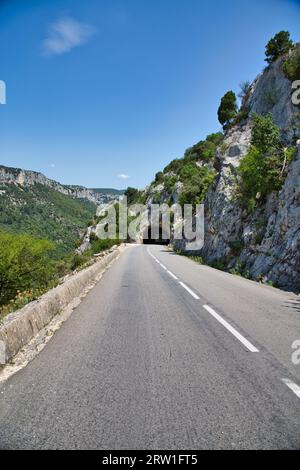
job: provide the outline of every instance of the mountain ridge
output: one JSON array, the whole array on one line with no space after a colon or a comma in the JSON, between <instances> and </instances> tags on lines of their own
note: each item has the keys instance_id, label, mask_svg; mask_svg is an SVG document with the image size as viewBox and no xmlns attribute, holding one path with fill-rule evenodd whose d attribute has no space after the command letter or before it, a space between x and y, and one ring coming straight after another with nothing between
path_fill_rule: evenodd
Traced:
<instances>
[{"instance_id":1,"label":"mountain ridge","mask_svg":"<svg viewBox=\"0 0 300 470\"><path fill-rule=\"evenodd\" d=\"M66 194L72 197L86 199L97 204L104 204L109 202L114 199L116 195L122 195L124 191L111 188L87 188L81 185L66 185L47 177L42 173L37 171L0 165L0 184L18 184L21 186L29 186L35 183L39 183L52 188L64 194Z\"/></svg>"}]
</instances>

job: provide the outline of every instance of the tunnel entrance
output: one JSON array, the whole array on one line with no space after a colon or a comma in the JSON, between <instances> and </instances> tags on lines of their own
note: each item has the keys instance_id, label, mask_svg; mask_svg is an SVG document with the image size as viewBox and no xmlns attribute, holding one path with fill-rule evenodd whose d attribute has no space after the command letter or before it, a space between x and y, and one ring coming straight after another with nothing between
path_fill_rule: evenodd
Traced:
<instances>
[{"instance_id":1,"label":"tunnel entrance","mask_svg":"<svg viewBox=\"0 0 300 470\"><path fill-rule=\"evenodd\" d=\"M143 244L151 244L168 245L170 242L169 234L164 233L163 229L161 225L154 230L153 233L158 233L159 236L157 238L153 236L151 229L151 225L147 226L143 233Z\"/></svg>"}]
</instances>

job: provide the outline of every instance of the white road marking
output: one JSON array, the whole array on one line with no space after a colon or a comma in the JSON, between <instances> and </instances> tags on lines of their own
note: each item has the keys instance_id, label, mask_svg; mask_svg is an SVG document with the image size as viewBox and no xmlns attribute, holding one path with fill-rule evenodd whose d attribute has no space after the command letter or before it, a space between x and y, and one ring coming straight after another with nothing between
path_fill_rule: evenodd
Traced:
<instances>
[{"instance_id":1,"label":"white road marking","mask_svg":"<svg viewBox=\"0 0 300 470\"><path fill-rule=\"evenodd\" d=\"M178 280L178 279L171 271L167 270L168 273L173 279Z\"/></svg>"},{"instance_id":2,"label":"white road marking","mask_svg":"<svg viewBox=\"0 0 300 470\"><path fill-rule=\"evenodd\" d=\"M296 384L290 380L285 378L281 380L295 393L300 399L300 387Z\"/></svg>"},{"instance_id":3,"label":"white road marking","mask_svg":"<svg viewBox=\"0 0 300 470\"><path fill-rule=\"evenodd\" d=\"M243 336L214 310L214 309L207 305L202 306L218 321L230 332L249 350L252 352L259 352L259 350L249 341ZM151 253L148 248L148 252L163 269L167 271L170 276L174 279L179 281L179 283L194 299L198 300L201 298L183 282L178 279L175 275L154 256ZM290 389L291 388L296 395L300 397L300 388L295 384L287 379L282 379Z\"/></svg>"},{"instance_id":4,"label":"white road marking","mask_svg":"<svg viewBox=\"0 0 300 470\"><path fill-rule=\"evenodd\" d=\"M151 252L148 247L147 251L152 258L165 270L169 273L168 274L175 280L178 280L178 278L161 263L160 262Z\"/></svg>"},{"instance_id":5,"label":"white road marking","mask_svg":"<svg viewBox=\"0 0 300 470\"><path fill-rule=\"evenodd\" d=\"M209 306L207 305L202 306L217 320L230 332L249 350L252 352L259 352L259 350L253 345L223 318Z\"/></svg>"},{"instance_id":6,"label":"white road marking","mask_svg":"<svg viewBox=\"0 0 300 470\"><path fill-rule=\"evenodd\" d=\"M154 259L156 259L154 255L150 252L149 248L148 247L147 251L150 256Z\"/></svg>"},{"instance_id":7,"label":"white road marking","mask_svg":"<svg viewBox=\"0 0 300 470\"><path fill-rule=\"evenodd\" d=\"M187 290L190 294L193 297L197 300L199 300L199 298L187 285L180 281L181 282L179 282L182 287Z\"/></svg>"}]
</instances>

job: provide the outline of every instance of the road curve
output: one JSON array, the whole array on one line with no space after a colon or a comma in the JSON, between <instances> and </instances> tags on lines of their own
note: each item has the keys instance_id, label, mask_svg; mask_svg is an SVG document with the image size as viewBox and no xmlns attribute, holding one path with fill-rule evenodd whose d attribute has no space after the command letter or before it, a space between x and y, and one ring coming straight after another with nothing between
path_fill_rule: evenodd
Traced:
<instances>
[{"instance_id":1,"label":"road curve","mask_svg":"<svg viewBox=\"0 0 300 470\"><path fill-rule=\"evenodd\" d=\"M128 247L62 326L45 348L31 363L0 386L0 449L268 449L300 449L300 366L292 363L292 343L300 337L300 297L203 266L170 252L163 246L133 246Z\"/></svg>"}]
</instances>

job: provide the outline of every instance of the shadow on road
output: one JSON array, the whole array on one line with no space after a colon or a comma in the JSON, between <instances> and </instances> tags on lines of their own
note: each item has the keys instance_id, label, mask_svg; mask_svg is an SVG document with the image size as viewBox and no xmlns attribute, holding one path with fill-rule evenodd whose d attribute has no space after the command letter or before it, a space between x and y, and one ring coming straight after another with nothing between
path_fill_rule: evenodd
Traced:
<instances>
[{"instance_id":1,"label":"shadow on road","mask_svg":"<svg viewBox=\"0 0 300 470\"><path fill-rule=\"evenodd\" d=\"M284 303L284 306L288 308L293 309L299 312L300 314L300 299L292 299Z\"/></svg>"}]
</instances>

